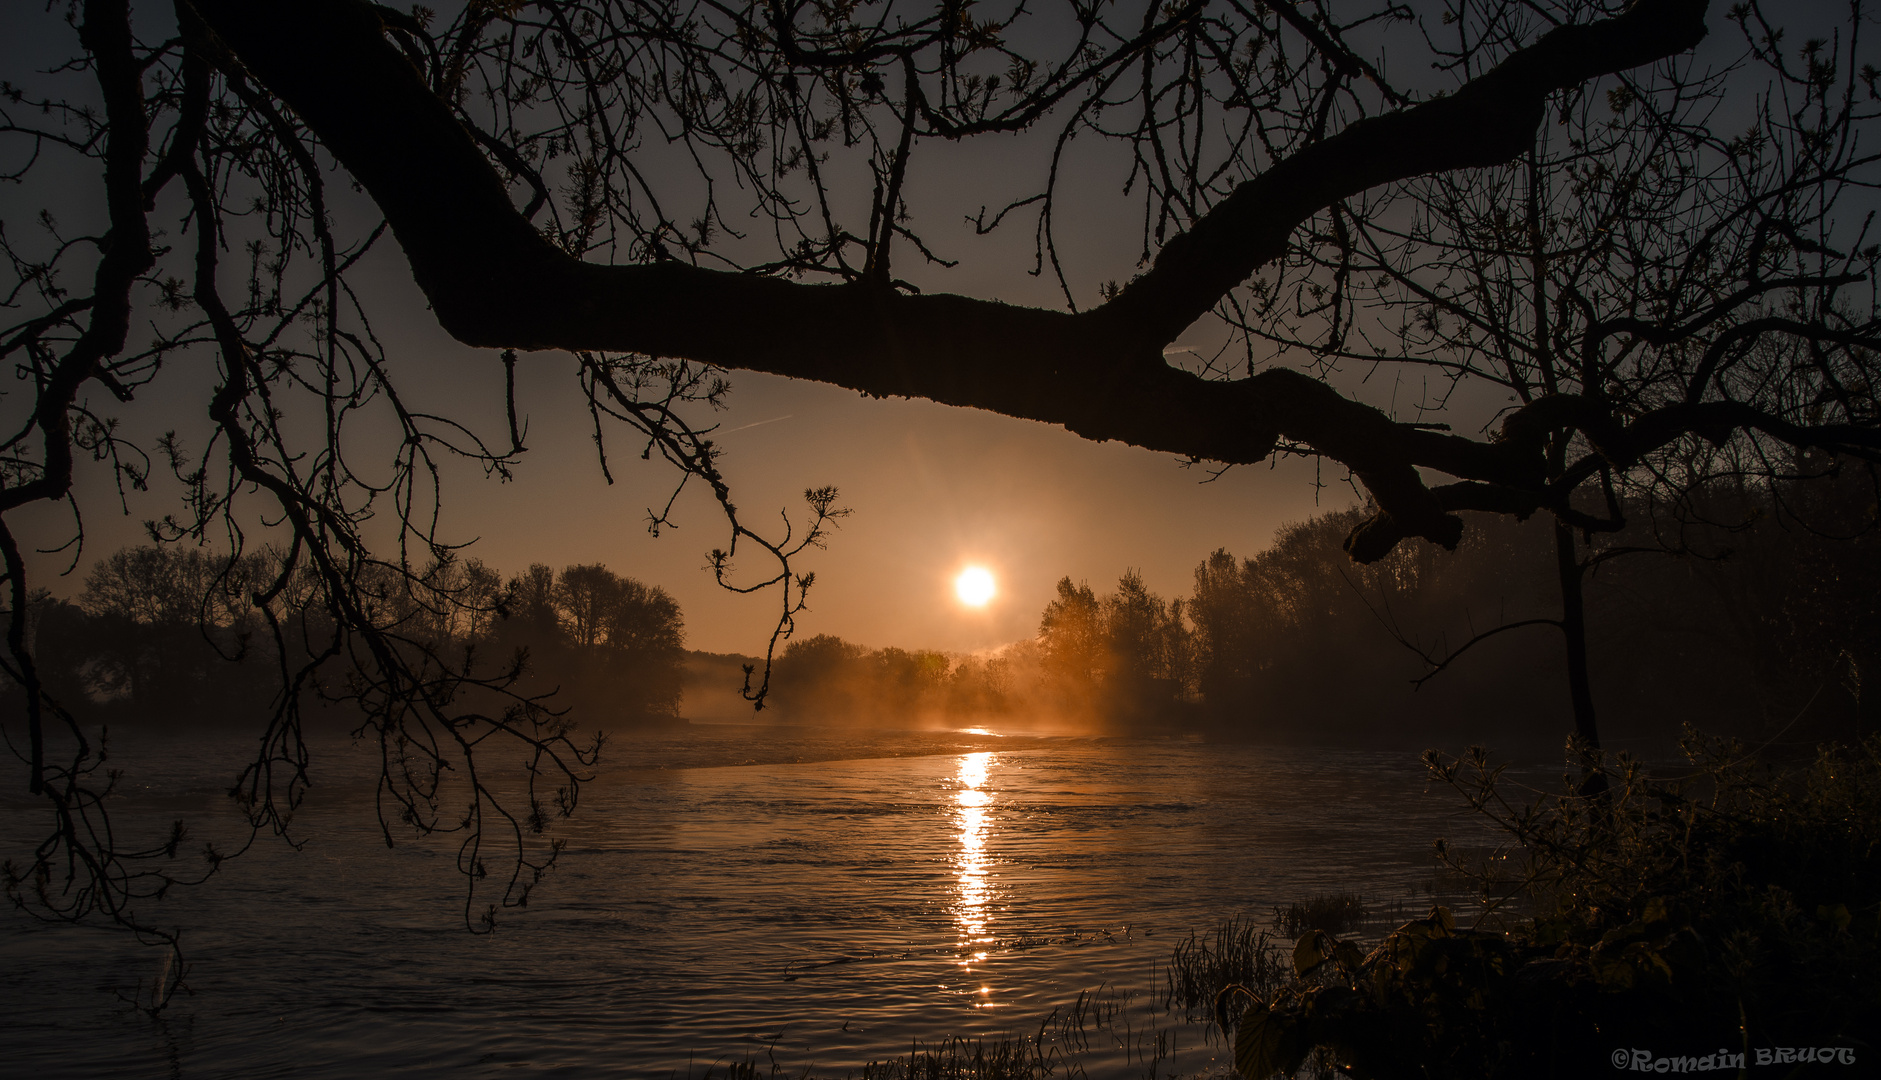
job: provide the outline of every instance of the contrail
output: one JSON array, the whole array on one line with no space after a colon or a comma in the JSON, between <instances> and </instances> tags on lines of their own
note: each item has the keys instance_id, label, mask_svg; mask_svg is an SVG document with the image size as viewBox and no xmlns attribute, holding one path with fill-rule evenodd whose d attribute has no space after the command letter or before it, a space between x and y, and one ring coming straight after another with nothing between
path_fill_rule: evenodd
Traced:
<instances>
[{"instance_id":1,"label":"contrail","mask_svg":"<svg viewBox=\"0 0 1881 1080\"><path fill-rule=\"evenodd\" d=\"M721 434L728 434L792 418L795 414L787 414L787 415L747 424L737 428L729 429Z\"/></svg>"}]
</instances>

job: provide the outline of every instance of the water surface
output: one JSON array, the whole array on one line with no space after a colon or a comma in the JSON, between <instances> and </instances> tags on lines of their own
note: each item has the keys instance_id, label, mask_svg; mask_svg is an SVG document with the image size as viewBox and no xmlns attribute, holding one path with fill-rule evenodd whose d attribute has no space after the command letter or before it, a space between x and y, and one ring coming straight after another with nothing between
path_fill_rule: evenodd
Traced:
<instances>
[{"instance_id":1,"label":"water surface","mask_svg":"<svg viewBox=\"0 0 1881 1080\"><path fill-rule=\"evenodd\" d=\"M340 744L320 747L315 793L297 825L303 849L264 840L211 883L165 902L161 922L183 928L191 989L156 1023L121 1005L115 992L156 972L157 958L106 932L34 925L17 916L0 924L8 1071L40 1077L693 1076L744 1058L836 1075L950 1035L992 1039L1037 1029L1043 1017L1099 986L1130 1011L1066 1059L1093 1077L1225 1073L1227 1057L1205 1028L1153 1007L1171 947L1191 931L1333 890L1422 907L1433 880L1430 840L1479 832L1450 793L1430 790L1412 753L954 733L864 736L726 727L629 744L585 794L576 820L556 825L569 847L526 911L506 913L493 937L466 934L452 840L382 844L372 812L369 757ZM186 813L204 835L230 823L220 799L242 748L152 739L120 746L122 819L153 830ZM9 792L1 812L10 847L40 826L22 793Z\"/></svg>"}]
</instances>

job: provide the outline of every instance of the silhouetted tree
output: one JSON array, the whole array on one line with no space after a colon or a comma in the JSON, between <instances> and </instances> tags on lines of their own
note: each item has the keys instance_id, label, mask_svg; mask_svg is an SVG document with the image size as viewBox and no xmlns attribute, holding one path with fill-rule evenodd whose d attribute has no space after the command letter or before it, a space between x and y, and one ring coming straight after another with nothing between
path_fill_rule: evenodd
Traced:
<instances>
[{"instance_id":1,"label":"silhouetted tree","mask_svg":"<svg viewBox=\"0 0 1881 1080\"><path fill-rule=\"evenodd\" d=\"M99 560L87 576L78 604L87 618L83 639L61 642L63 663L80 665L87 691L127 705L126 719L221 724L264 708L280 687L273 641L264 639L263 620L248 598L256 583L272 576L267 556L253 553L231 566L200 548L146 545L121 550Z\"/></svg>"},{"instance_id":2,"label":"silhouetted tree","mask_svg":"<svg viewBox=\"0 0 1881 1080\"><path fill-rule=\"evenodd\" d=\"M1260 654L1261 622L1267 611L1244 579L1245 568L1225 549L1217 549L1196 568L1188 613L1193 625L1193 645L1197 687L1203 698L1218 708L1228 707L1244 712L1252 703L1252 685Z\"/></svg>"},{"instance_id":3,"label":"silhouetted tree","mask_svg":"<svg viewBox=\"0 0 1881 1080\"><path fill-rule=\"evenodd\" d=\"M1003 654L1017 651L1016 647L1010 647L1001 654L983 658L965 657L956 662L948 674L945 699L947 711L958 719L1007 713L1016 705L1015 657Z\"/></svg>"},{"instance_id":4,"label":"silhouetted tree","mask_svg":"<svg viewBox=\"0 0 1881 1080\"><path fill-rule=\"evenodd\" d=\"M1076 692L1096 689L1110 668L1111 663L1100 601L1087 583L1073 584L1068 575L1056 584L1056 596L1041 613L1038 634L1044 667L1048 674Z\"/></svg>"},{"instance_id":5,"label":"silhouetted tree","mask_svg":"<svg viewBox=\"0 0 1881 1080\"><path fill-rule=\"evenodd\" d=\"M1867 435L1881 418L1876 399L1875 240L1843 199L1877 164L1859 134L1876 116L1875 73L1855 56L1859 31L1789 42L1758 3L1730 7L1743 54L1704 77L1637 70L1617 72L1602 94L1589 87L1552 99L1551 117L1508 145L1509 162L1498 168L1429 174L1336 207L1297 266L1284 265L1241 324L1249 335L1329 368L1341 359L1392 364L1424 381L1404 412L1450 418L1452 396L1490 392L1504 403L1494 435L1503 447L1521 445L1533 471L1528 486L1469 476L1438 490L1448 506L1506 513L1552 512L1559 609L1548 622L1560 630L1577 737L1590 749L1600 745L1583 593L1590 570L1638 545L1617 539L1635 513L1720 477L1788 475L1799 447L1876 459ZM1550 21L1546 13L1512 14L1507 20L1456 20L1457 35L1437 47L1443 63L1470 74ZM1382 553L1395 535L1367 523L1347 543L1355 554ZM1752 73L1761 85L1733 89L1734 78Z\"/></svg>"},{"instance_id":6,"label":"silhouetted tree","mask_svg":"<svg viewBox=\"0 0 1881 1080\"><path fill-rule=\"evenodd\" d=\"M886 701L902 700L920 703L937 703L952 664L947 655L931 650L906 651L892 646L872 652L870 659L874 668L873 679Z\"/></svg>"},{"instance_id":7,"label":"silhouetted tree","mask_svg":"<svg viewBox=\"0 0 1881 1080\"><path fill-rule=\"evenodd\" d=\"M588 588L600 602L589 608L596 619L597 634L589 646L576 649L583 669L573 700L586 701L585 712L593 716L643 722L676 719L682 691L684 631L678 605L664 590L612 574L603 567L570 567L559 576L571 601L575 598L575 571L589 572ZM573 603L566 609L570 624L578 618Z\"/></svg>"},{"instance_id":8,"label":"silhouetted tree","mask_svg":"<svg viewBox=\"0 0 1881 1080\"><path fill-rule=\"evenodd\" d=\"M1037 641L1042 672L1059 708L1073 714L1132 721L1161 712L1193 691L1193 635L1184 618L1182 600L1169 603L1147 590L1138 571L1131 570L1122 575L1116 592L1099 596L1087 584L1060 579L1056 598L1042 611Z\"/></svg>"},{"instance_id":9,"label":"silhouetted tree","mask_svg":"<svg viewBox=\"0 0 1881 1080\"><path fill-rule=\"evenodd\" d=\"M538 648L559 649L566 643L566 633L558 606L556 573L545 564L531 564L523 573L511 578L508 584L509 614L505 622L506 629Z\"/></svg>"},{"instance_id":10,"label":"silhouetted tree","mask_svg":"<svg viewBox=\"0 0 1881 1080\"><path fill-rule=\"evenodd\" d=\"M620 579L605 567L597 564L569 566L557 575L553 595L563 629L574 648L593 648L603 641L608 613L616 605Z\"/></svg>"},{"instance_id":11,"label":"silhouetted tree","mask_svg":"<svg viewBox=\"0 0 1881 1080\"><path fill-rule=\"evenodd\" d=\"M1764 538L1770 561L1787 572L1759 596L1758 614L1776 611L1775 635L1789 647L1758 652L1783 657L1782 671L1808 683L1834 679L1849 698L1860 723L1870 732L1881 726L1881 527L1881 503L1873 470L1849 469L1828 475L1822 483L1786 485L1790 497L1778 505L1800 525L1780 532L1766 527Z\"/></svg>"},{"instance_id":12,"label":"silhouetted tree","mask_svg":"<svg viewBox=\"0 0 1881 1080\"><path fill-rule=\"evenodd\" d=\"M166 535L227 538L233 560L258 519L277 524L285 557L260 606L307 575L332 638L309 656L346 655L357 707L376 720L395 812L430 830L465 821L402 756L410 746L438 747L440 773L495 733L572 791L586 759L554 718L516 695L512 670L430 650L378 577L401 576L434 608L421 576L453 549L437 530L437 457L460 456L502 473L525 443L513 392L496 440L416 405L385 355L353 276L390 231L444 329L475 347L573 350L605 465L608 433L622 433L712 490L732 539L709 558L728 586L780 590L778 643L812 580L791 565L839 513L833 491L810 490L808 526L767 538L740 517L708 434L686 415L722 403L731 366L992 410L1195 459L1238 465L1305 450L1348 469L1376 507L1345 541L1355 560L1378 561L1408 536L1456 546L1465 509L1555 516L1564 530L1607 528L1596 497L1695 437L1875 458L1881 441L1872 395L1873 298L1855 293L1875 257L1845 200L1870 180L1868 79L1855 32L1788 50L1755 1L1733 7L1741 59L1688 58L1707 33L1704 0L1530 0L1448 5L1426 34L1386 29L1412 13L1387 1L1315 5L1204 0L1038 9L784 4L702 8L592 0L466 5L446 21L357 0L185 0L132 21L127 0L77 0L77 61L6 86L7 178L67 188L76 168L103 175L95 221L7 229L9 320L0 342L32 391L11 398L0 490L0 543L13 615L6 663L26 691L24 769L64 822L93 800L94 749L45 697L25 637L28 573L15 532L22 511L70 497L75 461L96 457L132 486L168 468L187 494ZM1032 228L1037 271L1062 286L1065 311L916 290L895 268L948 257L921 225L913 175L947 143L1028 132L1041 156L1027 189L993 191L975 229ZM1078 135L1118 146L1142 272L1091 293L1064 274L1059 242ZM1369 404L1336 388L1339 365L1409 364L1504 379L1518 401L1482 439ZM161 371L214 371L199 459L182 436L133 447L95 401L131 408ZM481 788L465 829L502 822L515 874L467 859L466 878L517 902L547 858L495 791ZM294 693L272 715L254 773L301 767ZM44 850L125 883L117 855L74 828ZM253 786L258 824L279 823L305 778ZM398 555L374 556L363 523L394 507ZM342 174L385 216L382 225L331 194ZM1383 349L1378 310L1408 319L1407 347ZM389 469L353 468L360 445L391 445ZM512 389L522 358L500 359Z\"/></svg>"},{"instance_id":13,"label":"silhouetted tree","mask_svg":"<svg viewBox=\"0 0 1881 1080\"><path fill-rule=\"evenodd\" d=\"M779 657L772 680L774 694L789 712L811 718L855 719L866 703L865 667L868 650L833 635L820 634L790 642Z\"/></svg>"},{"instance_id":14,"label":"silhouetted tree","mask_svg":"<svg viewBox=\"0 0 1881 1080\"><path fill-rule=\"evenodd\" d=\"M89 699L91 676L86 669L90 651L100 643L88 616L78 605L55 597L45 590L36 590L29 598L23 625L23 636L38 661L38 674L44 694L52 700L69 705ZM24 687L10 679L0 679L0 706L24 713Z\"/></svg>"},{"instance_id":15,"label":"silhouetted tree","mask_svg":"<svg viewBox=\"0 0 1881 1080\"><path fill-rule=\"evenodd\" d=\"M1549 525L1479 517L1462 539L1459 558L1437 556L1427 547L1403 547L1375 563L1354 567L1337 547L1363 510L1331 513L1281 529L1271 547L1243 561L1218 550L1196 568L1194 594L1184 609L1194 621L1201 692L1212 713L1278 737L1337 730L1373 738L1442 728L1517 736L1539 716L1571 719L1571 698L1536 692L1564 684L1566 675L1545 637L1507 631L1558 624L1558 577ZM1713 729L1766 739L1849 739L1873 728L1875 706L1859 675L1876 663L1881 602L1870 564L1877 538L1870 478L1858 469L1840 475L1772 484L1742 481L1684 490L1682 517L1633 500L1621 504L1627 527L1606 535L1596 552L1638 552L1640 557L1598 559L1583 588L1589 661L1626 735L1672 737L1695 715Z\"/></svg>"},{"instance_id":16,"label":"silhouetted tree","mask_svg":"<svg viewBox=\"0 0 1881 1080\"><path fill-rule=\"evenodd\" d=\"M929 650L910 651L892 646L874 650L825 634L790 642L783 650L772 678L774 701L785 717L796 722L823 724L863 724L881 727L899 727L940 716L955 718L1006 711L1014 704L1008 697L1007 663L1000 660L978 661Z\"/></svg>"},{"instance_id":17,"label":"silhouetted tree","mask_svg":"<svg viewBox=\"0 0 1881 1080\"><path fill-rule=\"evenodd\" d=\"M506 657L521 656L522 686L546 704L570 711L577 720L603 728L676 720L683 687L684 627L679 605L663 590L617 574L602 564L571 565L558 572L542 564L535 564L509 581L488 631L489 651Z\"/></svg>"}]
</instances>

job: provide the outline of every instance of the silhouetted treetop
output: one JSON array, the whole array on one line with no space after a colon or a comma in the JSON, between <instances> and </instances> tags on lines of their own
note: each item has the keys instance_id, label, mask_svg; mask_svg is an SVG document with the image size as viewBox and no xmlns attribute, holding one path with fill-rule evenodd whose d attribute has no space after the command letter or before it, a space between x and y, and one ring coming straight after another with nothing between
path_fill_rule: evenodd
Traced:
<instances>
[{"instance_id":1,"label":"silhouetted treetop","mask_svg":"<svg viewBox=\"0 0 1881 1080\"><path fill-rule=\"evenodd\" d=\"M1288 439L1350 465L1390 519L1354 549L1372 559L1401 534L1455 544L1450 504L1487 502L1483 491L1431 495L1415 472L1419 465L1492 487L1503 502L1562 505L1537 439L1611 413L1598 404L1560 399L1507 420L1508 439L1487 443L1397 422L1285 367L1218 382L1169 365L1161 352L1189 325L1226 303L1257 269L1294 251L1351 246L1345 201L1408 178L1511 162L1533 149L1551 94L1567 109L1589 109L1582 84L1681 54L1704 38L1706 5L1685 0L1645 0L1611 16L1590 4L1495 22L1464 18L1452 92L1414 102L1342 41L1353 26L1410 14L1394 7L1314 20L1281 3L1260 14L1232 5L1149 6L1140 14L1074 6L1075 35L1026 34L1041 16L900 8L706 7L552 4L513 10L474 6L440 34L386 10L340 0L198 4L211 31L357 178L385 214L445 328L472 345L624 350L827 381L878 394L907 394L1061 423L1080 433L1227 463L1262 461ZM1152 217L1145 273L1087 312L1052 312L897 288L887 269L895 240L918 243L904 223L903 185L917 141L1050 126L1103 132L1125 105L1146 114L1119 135L1143 156ZM635 141L653 134L706 148L779 224L780 250L750 265L710 239L725 223L712 211L688 228L667 219L636 164ZM1873 446L1872 432L1794 421L1755 404L1655 414L1619 452L1632 458L1688 431L1779 425L1792 440ZM866 231L842 225L816 160L836 141L864 146L876 189ZM1716 314L1682 309L1630 329L1628 340L1689 335ZM571 155L569 200L559 206L542 174L556 152ZM1791 180L1835 183L1852 162L1835 154ZM1223 147L1198 133L1218 108L1242 130ZM546 231L529 216L556 206ZM834 277L837 289L787 279ZM1007 42L1041 40L1038 56Z\"/></svg>"},{"instance_id":2,"label":"silhouetted treetop","mask_svg":"<svg viewBox=\"0 0 1881 1080\"><path fill-rule=\"evenodd\" d=\"M739 509L711 433L734 367L983 409L1224 466L1315 453L1349 471L1375 508L1344 541L1353 559L1375 563L1412 537L1455 548L1465 510L1554 517L1571 667L1582 662L1575 533L1624 530L1626 508L1728 472L1773 477L1881 458L1871 201L1876 94L1859 1L1822 34L1791 40L1757 0L1718 11L1702 0L1441 0L1426 10L1383 0L1132 0L1120 3L471 1L446 16L352 0L182 0L133 12L127 0L73 0L42 64L0 87L0 174L9 184L0 351L21 377L0 408L0 555L11 613L5 671L27 690L20 754L31 789L69 822L97 809L97 748L40 683L25 628L31 590L21 516L74 501L75 468L95 460L128 490L167 472L182 503L150 525L161 539L212 542L226 578L261 543L279 546L271 577L242 585L261 636L302 638L267 723L251 816L280 826L305 780L295 690L324 657L346 655L386 760L387 805L424 829L456 827L429 775L401 771L405 747L426 747L437 775L468 775L485 737L522 749L532 775L521 805L480 787L461 869L518 904L547 862L545 804L566 813L591 755L499 658L441 645L494 616L491 590L440 528L448 461L508 477L530 434L515 388L535 371L516 350L570 349L604 472L621 440L711 492L728 539L706 559L726 587L778 596L772 651L792 633L812 579L793 559L824 542L845 511L833 488L807 488L804 515L763 529ZM388 356L383 290L360 275L389 236L444 329L501 366L506 391L491 431L428 409ZM930 290L1001 229L1030 235L1030 269L1063 293L1050 309ZM543 570L521 582L512 615L596 644L611 636L598 591ZM914 194L949 146L979 140L1023 165L930 173L985 207L950 232ZM117 420L152 403L154 382L177 369L204 374L191 424L143 445ZM1070 229L1103 229L1139 261L1093 291L1060 242ZM116 855L66 826L46 857L76 856L109 896ZM477 853L486 821L507 835L507 876ZM318 617L288 628L275 613L288 593ZM24 202L92 202L68 222ZM654 532L670 526L671 500L647 512Z\"/></svg>"}]
</instances>

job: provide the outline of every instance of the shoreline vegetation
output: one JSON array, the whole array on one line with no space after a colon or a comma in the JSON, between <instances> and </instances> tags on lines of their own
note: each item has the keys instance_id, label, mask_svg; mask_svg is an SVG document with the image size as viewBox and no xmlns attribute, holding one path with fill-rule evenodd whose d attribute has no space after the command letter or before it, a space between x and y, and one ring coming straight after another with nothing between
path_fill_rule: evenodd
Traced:
<instances>
[{"instance_id":1,"label":"shoreline vegetation","mask_svg":"<svg viewBox=\"0 0 1881 1080\"><path fill-rule=\"evenodd\" d=\"M790 641L775 663L767 712L797 723L866 726L890 715L964 724L1005 719L1099 733L1200 732L1215 737L1391 744L1553 742L1575 728L1558 625L1557 568L1549 523L1473 516L1457 553L1407 546L1368 566L1352 564L1339 544L1367 510L1331 512L1281 530L1271 547L1248 559L1218 549L1196 567L1190 595L1165 600L1129 570L1108 593L1064 578L1030 638L974 656L864 646L825 634ZM1733 488L1692 495L1686 524L1640 510L1587 579L1584 594L1593 688L1609 745L1675 747L1686 724L1697 719L1708 732L1805 748L1827 741L1855 742L1876 729L1881 696L1863 687L1863 672L1881 671L1881 551L1871 496L1857 486L1821 480L1782 492Z\"/></svg>"},{"instance_id":2,"label":"shoreline vegetation","mask_svg":"<svg viewBox=\"0 0 1881 1080\"><path fill-rule=\"evenodd\" d=\"M268 548L226 562L198 547L163 543L123 549L96 562L75 602L36 592L31 601L30 632L45 692L83 723L176 730L233 726L267 714L288 672L312 663L313 677L299 687L300 700L316 724L346 725L366 657L320 651L316 643L332 640L333 615L317 602L318 590L305 571L289 574L272 607L263 610L248 602L260 584L279 578L283 554ZM572 727L636 729L677 725L685 662L683 616L669 593L594 563L554 569L538 563L507 579L478 559L437 558L413 579L385 570L374 575L375 614L417 673L469 672L486 677L541 713L559 713Z\"/></svg>"},{"instance_id":3,"label":"shoreline vegetation","mask_svg":"<svg viewBox=\"0 0 1881 1080\"><path fill-rule=\"evenodd\" d=\"M613 735L731 721L835 728L1020 726L1030 729L1122 734L1184 732L1282 742L1334 740L1386 745L1550 743L1573 726L1559 635L1552 536L1546 522L1474 517L1457 553L1409 545L1369 565L1352 564L1339 542L1370 510L1355 507L1282 528L1268 549L1245 559L1219 548L1196 566L1189 595L1165 599L1128 570L1108 592L1062 578L1032 637L973 654L861 645L824 632L787 640L776 656L762 712L748 698L762 680L763 658L686 650L683 612L666 591L597 565L533 566L509 577L473 558L439 558L413 578L384 573L375 611L422 669L476 672L560 715L570 731ZM1881 695L1863 689L1863 672L1881 671L1881 541L1860 485L1819 479L1784 490L1737 487L1692 494L1683 525L1641 507L1584 589L1593 685L1610 745L1672 747L1689 720L1719 734L1804 747L1827 741L1854 742L1875 728ZM35 594L30 629L47 690L83 721L190 728L265 713L283 671L312 659L310 642L327 640L331 617L291 581L277 599L278 636L246 601L254 583L272 578L280 554L263 550L226 563L185 544L126 548L95 563L75 601ZM354 658L329 656L301 694L305 704L346 700ZM319 709L309 717L342 723L347 710Z\"/></svg>"}]
</instances>

